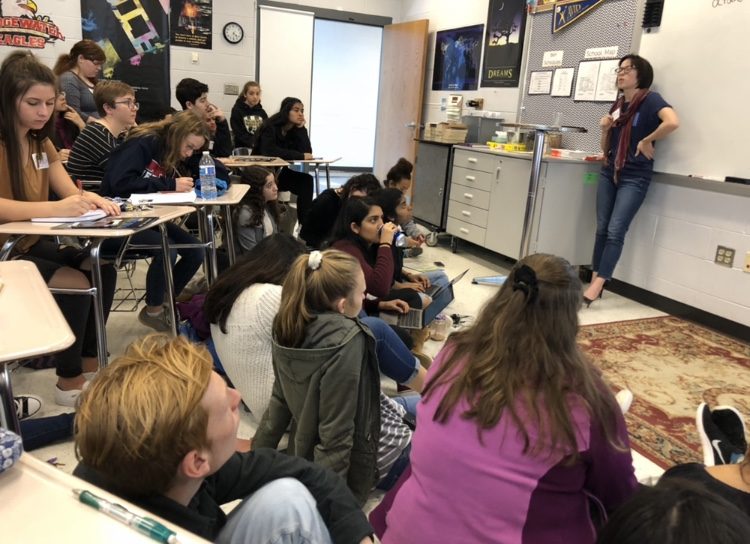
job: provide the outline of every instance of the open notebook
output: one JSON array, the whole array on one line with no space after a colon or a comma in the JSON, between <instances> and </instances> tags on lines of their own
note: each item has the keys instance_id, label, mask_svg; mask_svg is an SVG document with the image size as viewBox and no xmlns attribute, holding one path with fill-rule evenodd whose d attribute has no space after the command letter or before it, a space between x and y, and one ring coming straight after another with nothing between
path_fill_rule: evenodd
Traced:
<instances>
[{"instance_id":1,"label":"open notebook","mask_svg":"<svg viewBox=\"0 0 750 544\"><path fill-rule=\"evenodd\" d=\"M71 217L46 217L32 218L31 221L34 222L57 223L70 223L84 221L94 221L107 216L107 213L103 210L97 209L85 213L79 216Z\"/></svg>"}]
</instances>

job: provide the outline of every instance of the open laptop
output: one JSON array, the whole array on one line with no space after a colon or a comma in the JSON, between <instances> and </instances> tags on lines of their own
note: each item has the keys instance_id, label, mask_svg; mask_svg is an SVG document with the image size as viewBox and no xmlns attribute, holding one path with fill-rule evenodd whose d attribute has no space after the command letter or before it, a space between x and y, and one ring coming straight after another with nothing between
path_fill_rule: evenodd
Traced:
<instances>
[{"instance_id":1,"label":"open laptop","mask_svg":"<svg viewBox=\"0 0 750 544\"><path fill-rule=\"evenodd\" d=\"M469 269L463 272L451 280L448 284L433 291L431 304L427 308L421 309L412 308L405 314L397 314L389 312L380 312L380 318L390 324L399 326L406 329L421 329L430 324L440 312L446 308L454 299L453 285L462 279Z\"/></svg>"},{"instance_id":2,"label":"open laptop","mask_svg":"<svg viewBox=\"0 0 750 544\"><path fill-rule=\"evenodd\" d=\"M434 294L441 288L435 285L431 285L428 289L425 290L425 294L431 297L434 297ZM451 280L450 282L451 286L461 279L467 273L469 269L468 269L463 272Z\"/></svg>"}]
</instances>

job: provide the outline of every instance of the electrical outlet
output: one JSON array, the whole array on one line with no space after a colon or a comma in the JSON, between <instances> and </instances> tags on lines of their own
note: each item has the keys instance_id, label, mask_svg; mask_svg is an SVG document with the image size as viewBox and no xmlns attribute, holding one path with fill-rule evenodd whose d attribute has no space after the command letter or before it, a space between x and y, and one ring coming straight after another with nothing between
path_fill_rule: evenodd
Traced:
<instances>
[{"instance_id":1,"label":"electrical outlet","mask_svg":"<svg viewBox=\"0 0 750 544\"><path fill-rule=\"evenodd\" d=\"M735 249L722 246L717 246L714 262L717 264L731 268L733 265L735 254Z\"/></svg>"},{"instance_id":2,"label":"electrical outlet","mask_svg":"<svg viewBox=\"0 0 750 544\"><path fill-rule=\"evenodd\" d=\"M750 251L748 251L745 256L744 269L743 267L744 272L749 273L750 273Z\"/></svg>"},{"instance_id":3,"label":"electrical outlet","mask_svg":"<svg viewBox=\"0 0 750 544\"><path fill-rule=\"evenodd\" d=\"M224 84L224 94L227 95L235 95L233 96L239 95L239 86L235 84Z\"/></svg>"}]
</instances>

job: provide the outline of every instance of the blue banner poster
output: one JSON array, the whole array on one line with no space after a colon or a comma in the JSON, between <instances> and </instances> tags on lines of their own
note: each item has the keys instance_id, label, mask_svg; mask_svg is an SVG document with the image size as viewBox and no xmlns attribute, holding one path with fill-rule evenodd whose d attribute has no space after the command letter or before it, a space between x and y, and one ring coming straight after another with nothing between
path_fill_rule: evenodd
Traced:
<instances>
[{"instance_id":1,"label":"blue banner poster","mask_svg":"<svg viewBox=\"0 0 750 544\"><path fill-rule=\"evenodd\" d=\"M81 0L81 8L83 37L96 41L106 53L106 60L103 69L103 78L124 81L136 90L136 99L140 104L138 122L158 119L166 115L170 102L169 45L169 0Z\"/></svg>"},{"instance_id":2,"label":"blue banner poster","mask_svg":"<svg viewBox=\"0 0 750 544\"><path fill-rule=\"evenodd\" d=\"M552 33L555 33L570 25L591 11L605 0L578 0L568 2L562 5L555 4L554 9L554 13L552 23Z\"/></svg>"},{"instance_id":3,"label":"blue banner poster","mask_svg":"<svg viewBox=\"0 0 750 544\"><path fill-rule=\"evenodd\" d=\"M481 87L518 87L519 83L527 12L526 0L490 0L489 5L482 72Z\"/></svg>"}]
</instances>

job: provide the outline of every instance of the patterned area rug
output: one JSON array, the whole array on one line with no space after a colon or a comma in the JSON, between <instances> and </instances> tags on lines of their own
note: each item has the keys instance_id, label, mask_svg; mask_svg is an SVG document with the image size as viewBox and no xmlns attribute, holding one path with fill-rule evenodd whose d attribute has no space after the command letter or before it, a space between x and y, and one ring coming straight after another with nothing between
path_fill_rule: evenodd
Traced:
<instances>
[{"instance_id":1,"label":"patterned area rug","mask_svg":"<svg viewBox=\"0 0 750 544\"><path fill-rule=\"evenodd\" d=\"M695 425L695 413L700 402L706 402L712 407L726 404L734 406L747 418L750 414L750 345L674 317L654 318L585 326L580 329L579 343L584 350L603 371L605 378L615 391L626 387L634 393L635 401L626 417L632 445L637 451L664 468L680 463L702 461L702 453Z\"/></svg>"}]
</instances>

